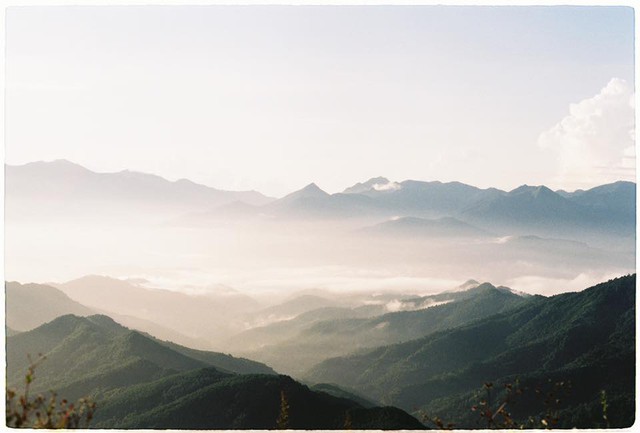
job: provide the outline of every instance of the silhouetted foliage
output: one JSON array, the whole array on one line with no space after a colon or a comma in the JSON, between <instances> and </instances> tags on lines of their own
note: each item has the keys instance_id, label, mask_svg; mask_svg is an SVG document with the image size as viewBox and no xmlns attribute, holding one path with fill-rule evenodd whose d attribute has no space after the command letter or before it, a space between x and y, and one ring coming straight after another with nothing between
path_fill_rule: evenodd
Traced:
<instances>
[{"instance_id":1,"label":"silhouetted foliage","mask_svg":"<svg viewBox=\"0 0 640 433\"><path fill-rule=\"evenodd\" d=\"M82 428L87 428L93 417L97 404L88 398L82 398L74 403L65 399L59 400L56 393L51 390L48 395L38 394L34 396L30 396L30 389L35 377L35 369L46 358L42 355L34 363L29 356L29 365L25 378L24 391L20 395L15 389L6 389L6 427L17 428L71 429Z\"/></svg>"},{"instance_id":2,"label":"silhouetted foliage","mask_svg":"<svg viewBox=\"0 0 640 433\"><path fill-rule=\"evenodd\" d=\"M285 392L281 390L280 393L280 410L279 415L276 421L276 425L277 429L289 429L289 404L287 400Z\"/></svg>"}]
</instances>

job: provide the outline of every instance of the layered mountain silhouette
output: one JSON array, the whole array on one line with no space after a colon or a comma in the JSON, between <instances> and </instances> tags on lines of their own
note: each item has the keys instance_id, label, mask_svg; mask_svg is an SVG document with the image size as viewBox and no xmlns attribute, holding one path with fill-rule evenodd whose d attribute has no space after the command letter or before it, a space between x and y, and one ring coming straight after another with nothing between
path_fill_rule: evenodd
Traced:
<instances>
[{"instance_id":1,"label":"layered mountain silhouette","mask_svg":"<svg viewBox=\"0 0 640 433\"><path fill-rule=\"evenodd\" d=\"M258 303L250 297L223 287L219 287L206 294L192 295L174 291L144 287L125 281L103 276L91 275L54 286L73 299L99 312L116 316L130 325L159 336L169 336L162 328L175 330L174 337L179 338L179 334L188 338L187 340L177 340L186 343L192 343L201 339L200 346L205 347L213 340L224 337L244 327L240 320L240 314L253 311L258 307Z\"/></svg>"},{"instance_id":2,"label":"layered mountain silhouette","mask_svg":"<svg viewBox=\"0 0 640 433\"><path fill-rule=\"evenodd\" d=\"M348 423L352 428L414 429L424 427L417 420L401 410L390 407L365 407L359 402L320 391L314 391L286 376L280 376L263 364L218 353L199 351L161 341L123 327L106 316L96 315L85 318L66 314L33 330L7 338L7 375L9 387L19 386L28 364L27 355L42 352L47 357L36 366L37 380L32 385L32 392L43 392L53 387L61 398L75 399L88 394L100 404L92 427L108 428L268 429L277 427L277 419L282 410L282 398L286 399L288 415L286 425L290 428L323 429L341 429Z\"/></svg>"},{"instance_id":3,"label":"layered mountain silhouette","mask_svg":"<svg viewBox=\"0 0 640 433\"><path fill-rule=\"evenodd\" d=\"M238 373L276 373L264 364L213 352L199 351L155 339L148 335L123 327L104 314L85 317L65 315L32 330L7 338L7 384L14 386L20 385L28 363L28 355L35 361L40 353L47 357L38 367L38 381L34 386L36 391L57 390L60 394L74 399L86 395L102 396L110 390L127 385L146 382L177 372L212 366L222 371Z\"/></svg>"},{"instance_id":4,"label":"layered mountain silhouette","mask_svg":"<svg viewBox=\"0 0 640 433\"><path fill-rule=\"evenodd\" d=\"M114 173L97 173L66 160L58 160L50 162L34 162L19 166L6 165L6 203L7 211L10 216L35 218L39 217L70 216L78 212L89 212L93 209L114 214L129 212L151 211L182 212L199 209L209 209L236 201L241 201L248 204L261 205L269 203L272 199L254 191L235 192L218 190L183 179L173 182L167 180L159 176L126 170Z\"/></svg>"},{"instance_id":5,"label":"layered mountain silhouette","mask_svg":"<svg viewBox=\"0 0 640 433\"><path fill-rule=\"evenodd\" d=\"M379 213L375 201L366 196L346 194L329 194L319 188L316 184L312 183L300 190L292 193L263 207L263 211L267 215L288 219L293 218L343 218L360 217L366 215Z\"/></svg>"},{"instance_id":6,"label":"layered mountain silhouette","mask_svg":"<svg viewBox=\"0 0 640 433\"><path fill-rule=\"evenodd\" d=\"M493 188L482 189L458 182L452 182L444 183L437 181L430 182L411 180L395 183L383 178L374 178L362 184L358 184L345 190L345 193L355 193L375 198L381 207L400 211L419 212L429 215L440 216L453 214L475 203L494 197L504 192ZM387 181L382 185L380 181Z\"/></svg>"},{"instance_id":7,"label":"layered mountain silhouette","mask_svg":"<svg viewBox=\"0 0 640 433\"><path fill-rule=\"evenodd\" d=\"M350 309L326 308L314 310L290 320L250 330L236 336L230 344L236 352L271 365L278 370L298 376L322 360L332 356L345 355L358 350L419 338L437 331L461 325L505 310L526 301L525 297L514 293L508 289L486 283L466 290L437 295L393 300L386 305L387 311L398 310L372 317L359 308Z\"/></svg>"},{"instance_id":8,"label":"layered mountain silhouette","mask_svg":"<svg viewBox=\"0 0 640 433\"><path fill-rule=\"evenodd\" d=\"M180 224L203 224L206 220L233 219L244 217L257 217L269 219L333 219L410 217L427 218L452 217L486 231L507 234L514 230L519 234L552 235L568 230L575 233L585 230L628 236L635 230L635 183L620 182L572 192L554 191L544 186L522 186L508 192L493 188L483 189L457 182L428 182L412 180L392 182L382 176L348 187L343 193L328 194L313 183L278 200L272 199L254 191L236 192L217 190L185 179L172 182L155 175L126 171L115 173L96 173L64 160L6 167L6 198L8 218L76 218L87 213L95 218L109 216L137 215L141 212L149 212L158 217L175 218L181 215Z\"/></svg>"},{"instance_id":9,"label":"layered mountain silhouette","mask_svg":"<svg viewBox=\"0 0 640 433\"><path fill-rule=\"evenodd\" d=\"M414 217L403 217L392 219L360 230L360 234L369 235L389 236L407 238L430 238L434 237L453 238L481 238L492 237L491 233L461 221L452 217L443 217L435 219L420 218Z\"/></svg>"},{"instance_id":10,"label":"layered mountain silhouette","mask_svg":"<svg viewBox=\"0 0 640 433\"><path fill-rule=\"evenodd\" d=\"M367 429L423 429L424 425L404 411L391 407L364 407L361 403L320 391L314 391L286 376L246 375L231 375L222 373L214 369L202 369L195 371L173 375L148 384L129 387L104 403L96 414L94 426L99 428L210 429L276 429L282 409L282 400L286 401L286 424L281 423L280 427L299 429L342 429L346 428Z\"/></svg>"},{"instance_id":11,"label":"layered mountain silhouette","mask_svg":"<svg viewBox=\"0 0 640 433\"><path fill-rule=\"evenodd\" d=\"M524 417L545 411L544 399L550 390L548 383L570 383L572 388L558 403L560 427L604 427L601 402L602 392L606 393L610 406L615 401L615 417L610 411L607 421L611 427L629 427L634 419L635 331L635 274L609 281L577 293L566 293L548 298L536 296L503 312L465 325L439 331L422 338L399 344L381 347L365 353L327 360L314 367L307 376L310 380L342 384L376 400L413 410L420 408L429 414L456 423L457 428L478 428L478 415L468 409L479 402L477 394L485 382L496 384L497 392L505 392L503 385L521 383L527 392L520 405L513 408L514 415ZM542 399L534 394L544 388Z\"/></svg>"},{"instance_id":12,"label":"layered mountain silhouette","mask_svg":"<svg viewBox=\"0 0 640 433\"><path fill-rule=\"evenodd\" d=\"M52 320L61 315L72 314L83 316L93 315L95 311L73 300L61 291L49 285L37 284L21 284L17 282L6 282L5 291L6 314L5 319L6 325L16 331L27 331Z\"/></svg>"}]
</instances>

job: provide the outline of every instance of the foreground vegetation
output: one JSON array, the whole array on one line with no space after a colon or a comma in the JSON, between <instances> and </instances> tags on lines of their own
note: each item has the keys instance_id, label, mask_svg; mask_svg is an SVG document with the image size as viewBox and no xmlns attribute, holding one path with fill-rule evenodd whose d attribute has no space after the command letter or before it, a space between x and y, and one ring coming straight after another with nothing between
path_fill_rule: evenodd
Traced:
<instances>
[{"instance_id":1,"label":"foreground vegetation","mask_svg":"<svg viewBox=\"0 0 640 433\"><path fill-rule=\"evenodd\" d=\"M7 338L8 381L7 402L7 426L16 427L74 428L88 426L95 428L218 429L422 429L426 426L438 428L621 428L634 424L635 411L635 274L603 283L583 291L549 297L529 297L496 314L459 326L454 326L411 341L321 363L309 372L308 378L319 385L308 387L257 362L217 353L198 351L158 340L123 327L106 316L77 317L68 314L39 327ZM23 358L41 347L47 354L46 362L31 363L25 379ZM505 295L499 288L484 285L482 299ZM56 389L62 400L48 389ZM36 365L39 379L34 382ZM472 305L463 304L468 312Z\"/></svg>"},{"instance_id":2,"label":"foreground vegetation","mask_svg":"<svg viewBox=\"0 0 640 433\"><path fill-rule=\"evenodd\" d=\"M46 358L41 356L39 360L30 363L24 379L24 388L20 391L10 388L6 389L6 426L12 428L27 428L64 429L87 428L92 420L97 404L88 398L82 398L75 403L69 402L65 399L59 399L54 391L47 394L38 394L33 397L30 393L30 389L35 377L36 366Z\"/></svg>"}]
</instances>

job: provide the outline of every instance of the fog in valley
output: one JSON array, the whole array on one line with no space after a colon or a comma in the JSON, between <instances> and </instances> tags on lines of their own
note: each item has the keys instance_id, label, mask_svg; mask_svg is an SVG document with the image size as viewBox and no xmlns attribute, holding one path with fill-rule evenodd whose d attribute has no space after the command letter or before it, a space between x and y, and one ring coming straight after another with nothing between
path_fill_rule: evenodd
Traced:
<instances>
[{"instance_id":1,"label":"fog in valley","mask_svg":"<svg viewBox=\"0 0 640 433\"><path fill-rule=\"evenodd\" d=\"M248 355L288 372L292 365L286 362L287 342L311 324L340 319L363 320L388 313L420 310L451 301L447 298L414 300L457 288L469 280L512 288L517 293L550 295L576 290L633 270L635 264L633 214L627 203L635 193L635 184L619 183L565 197L544 187L522 187L514 191L484 190L463 184L411 181L396 183L379 177L331 195L312 184L277 200L255 192L237 193L222 191L185 181L172 182L142 172L94 173L66 160L7 167L6 235L6 281L37 283L59 288L74 302L155 336L198 348L223 350ZM330 333L308 348L309 360L295 360L296 368L308 368L320 359L312 353L341 355L344 342ZM601 225L602 209L589 203L603 195L615 206L604 209L609 226ZM386 340L371 335L357 339L362 348ZM486 217L487 202L502 211ZM373 334L380 334L386 325L376 322ZM8 326L20 330L25 326L8 322Z\"/></svg>"},{"instance_id":2,"label":"fog in valley","mask_svg":"<svg viewBox=\"0 0 640 433\"><path fill-rule=\"evenodd\" d=\"M4 231L6 427L11 428L74 428L162 430L334 430L493 429L514 430L630 428L636 421L636 33L635 8L627 6L291 5L186 5L180 0L167 5L31 6L6 8L5 67Z\"/></svg>"}]
</instances>

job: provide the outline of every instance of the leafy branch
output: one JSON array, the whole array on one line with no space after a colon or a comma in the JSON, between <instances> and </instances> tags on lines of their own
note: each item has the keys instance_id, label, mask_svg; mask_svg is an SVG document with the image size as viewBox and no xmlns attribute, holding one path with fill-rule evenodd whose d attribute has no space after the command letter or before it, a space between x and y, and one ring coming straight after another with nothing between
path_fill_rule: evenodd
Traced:
<instances>
[{"instance_id":1,"label":"leafy branch","mask_svg":"<svg viewBox=\"0 0 640 433\"><path fill-rule=\"evenodd\" d=\"M6 426L14 428L38 428L53 429L66 428L70 429L79 428L87 428L92 419L97 405L90 398L82 398L74 403L63 399L59 401L55 392L51 391L47 396L40 394L34 397L29 397L31 385L35 379L35 368L47 358L39 353L39 358L34 362L28 354L29 365L25 375L24 388L22 394L13 389L6 389Z\"/></svg>"}]
</instances>

